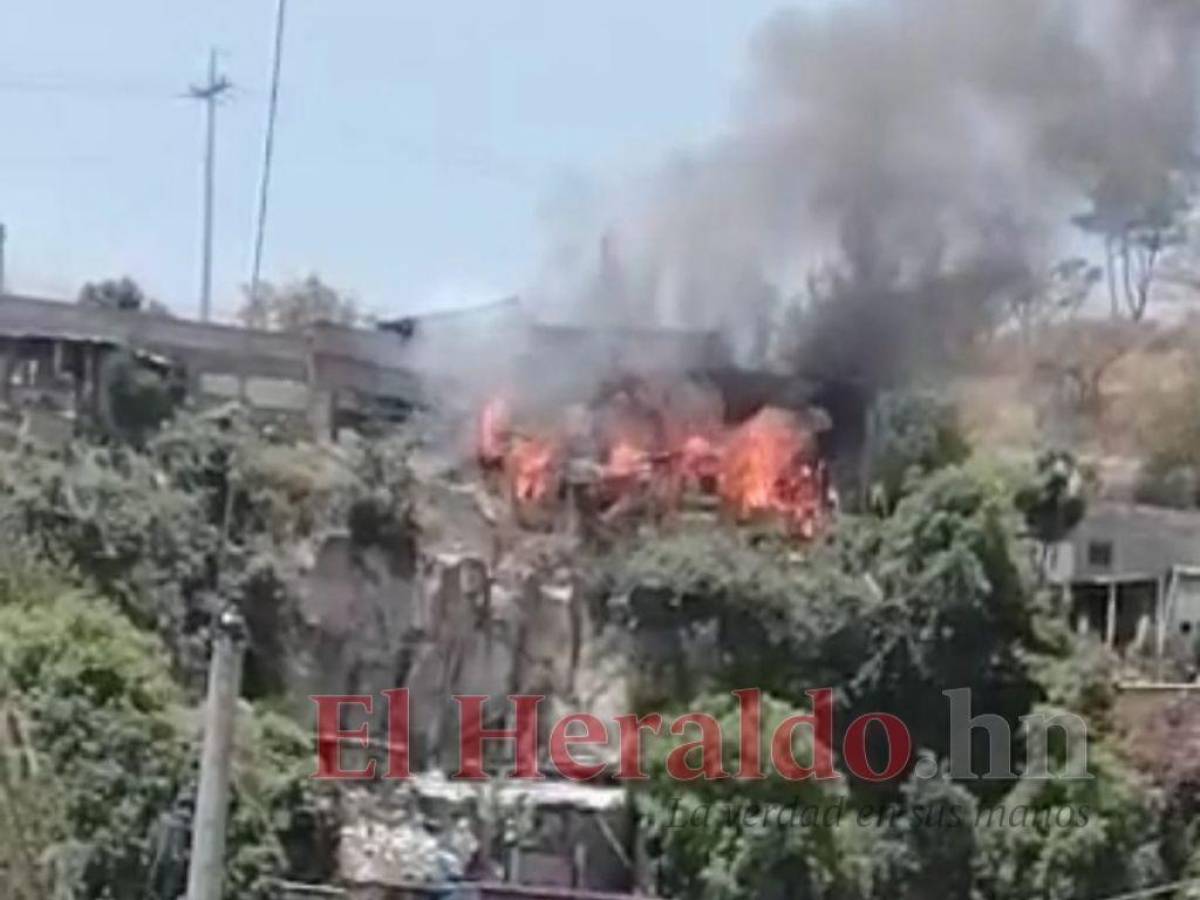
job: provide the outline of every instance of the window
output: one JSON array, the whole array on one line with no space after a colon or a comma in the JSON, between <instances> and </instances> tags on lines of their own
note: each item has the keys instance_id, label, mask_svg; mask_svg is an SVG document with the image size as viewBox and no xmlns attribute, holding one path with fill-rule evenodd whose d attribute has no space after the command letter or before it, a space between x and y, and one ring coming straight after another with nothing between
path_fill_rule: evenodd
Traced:
<instances>
[{"instance_id":1,"label":"window","mask_svg":"<svg viewBox=\"0 0 1200 900\"><path fill-rule=\"evenodd\" d=\"M1089 541L1087 549L1087 561L1089 566L1104 568L1110 568L1112 564L1112 543L1109 541Z\"/></svg>"}]
</instances>

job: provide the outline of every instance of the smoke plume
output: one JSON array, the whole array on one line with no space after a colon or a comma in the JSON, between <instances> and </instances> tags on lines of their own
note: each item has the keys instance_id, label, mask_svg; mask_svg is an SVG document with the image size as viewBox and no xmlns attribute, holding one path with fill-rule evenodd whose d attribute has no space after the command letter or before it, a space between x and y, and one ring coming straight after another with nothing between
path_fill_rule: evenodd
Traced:
<instances>
[{"instance_id":1,"label":"smoke plume","mask_svg":"<svg viewBox=\"0 0 1200 900\"><path fill-rule=\"evenodd\" d=\"M1007 293L1083 239L1070 220L1083 213L1118 216L1146 204L1192 171L1196 127L1196 42L1199 6L1185 0L849 0L815 9L781 11L763 24L751 43L749 69L727 131L702 149L682 153L617 194L586 239L557 245L531 297L546 314L628 325L721 328L737 338L745 353L760 350L766 336L753 330L790 301L804 301L805 364L879 381L934 348L962 342L995 316Z\"/></svg>"}]
</instances>

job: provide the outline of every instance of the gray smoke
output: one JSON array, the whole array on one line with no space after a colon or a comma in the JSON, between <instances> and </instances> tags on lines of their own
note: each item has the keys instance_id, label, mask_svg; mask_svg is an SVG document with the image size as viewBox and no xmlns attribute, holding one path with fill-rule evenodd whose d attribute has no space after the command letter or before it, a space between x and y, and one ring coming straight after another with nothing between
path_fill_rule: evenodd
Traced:
<instances>
[{"instance_id":1,"label":"gray smoke","mask_svg":"<svg viewBox=\"0 0 1200 900\"><path fill-rule=\"evenodd\" d=\"M617 195L585 239L558 243L532 296L542 309L571 318L641 325L738 329L744 345L760 343L745 328L794 298L807 300L808 365L879 381L931 348L963 341L993 317L1006 294L1082 239L1071 217L1089 212L1113 216L1150 201L1192 170L1196 125L1197 3L1181 0L849 0L814 11L781 11L762 26L752 43L750 68L728 131L705 148L680 155Z\"/></svg>"}]
</instances>

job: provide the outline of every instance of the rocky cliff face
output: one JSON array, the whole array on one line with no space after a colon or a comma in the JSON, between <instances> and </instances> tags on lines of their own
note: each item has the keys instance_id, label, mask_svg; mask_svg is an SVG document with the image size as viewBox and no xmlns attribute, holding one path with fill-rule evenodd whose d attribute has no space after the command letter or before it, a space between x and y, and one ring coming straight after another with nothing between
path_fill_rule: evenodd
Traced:
<instances>
[{"instance_id":1,"label":"rocky cliff face","mask_svg":"<svg viewBox=\"0 0 1200 900\"><path fill-rule=\"evenodd\" d=\"M448 769L457 765L457 708L452 699L455 694L488 695L487 711L496 727L505 724L510 693L541 694L547 697L540 710L540 724L546 733L553 719L567 711L620 712L625 685L606 662L601 636L586 612L572 558L579 548L565 535L523 533L505 526L467 490L442 487L426 490L421 531L399 546L357 546L348 533L324 535L290 587L297 594L303 637L292 680L292 693L311 717L307 696L317 693L373 694L378 698L372 717L372 734L381 740L387 719L378 692L400 686L411 690L411 747L414 767Z\"/></svg>"}]
</instances>

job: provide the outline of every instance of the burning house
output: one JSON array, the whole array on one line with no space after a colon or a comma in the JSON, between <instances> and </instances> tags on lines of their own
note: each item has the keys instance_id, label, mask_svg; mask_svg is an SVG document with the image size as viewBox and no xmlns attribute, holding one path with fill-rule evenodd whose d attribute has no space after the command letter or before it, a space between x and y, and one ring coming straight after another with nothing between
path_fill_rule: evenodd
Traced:
<instances>
[{"instance_id":1,"label":"burning house","mask_svg":"<svg viewBox=\"0 0 1200 900\"><path fill-rule=\"evenodd\" d=\"M725 337L717 330L567 324L536 319L516 300L480 309L408 321L403 330L406 356L429 383L428 396L442 399L439 411L469 433L465 442L491 490L507 499L520 525L547 530L565 521L613 524L632 518L660 520L691 510L710 510L739 523L771 521L797 537L814 537L837 500L827 452L832 444L842 453L854 444L829 440L835 425L820 399L837 394L826 384L736 365ZM861 409L850 413L856 424L863 417Z\"/></svg>"}]
</instances>

